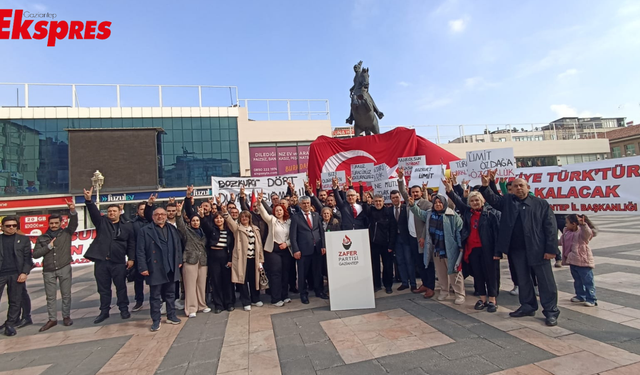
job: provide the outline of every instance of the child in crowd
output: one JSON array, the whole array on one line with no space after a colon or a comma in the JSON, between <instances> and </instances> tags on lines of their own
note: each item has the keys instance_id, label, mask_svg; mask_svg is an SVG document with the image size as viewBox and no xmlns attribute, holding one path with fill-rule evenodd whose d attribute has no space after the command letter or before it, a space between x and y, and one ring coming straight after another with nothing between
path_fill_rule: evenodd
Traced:
<instances>
[{"instance_id":1,"label":"child in crowd","mask_svg":"<svg viewBox=\"0 0 640 375\"><path fill-rule=\"evenodd\" d=\"M588 244L592 238L596 235L595 227L585 215L569 214L566 218L566 226L560 239L560 244L562 247L562 258L563 264L568 264L574 280L575 295L570 302L581 303L588 307L598 306L595 291L593 269L595 265L592 252Z\"/></svg>"}]
</instances>

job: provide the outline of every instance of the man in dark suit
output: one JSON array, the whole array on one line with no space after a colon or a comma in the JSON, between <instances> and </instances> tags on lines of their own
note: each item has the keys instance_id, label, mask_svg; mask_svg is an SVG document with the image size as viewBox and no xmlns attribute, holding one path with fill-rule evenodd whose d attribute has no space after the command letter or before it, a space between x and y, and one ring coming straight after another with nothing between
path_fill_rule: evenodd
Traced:
<instances>
[{"instance_id":1,"label":"man in dark suit","mask_svg":"<svg viewBox=\"0 0 640 375\"><path fill-rule=\"evenodd\" d=\"M401 281L401 286L396 290L401 291L411 287L412 291L417 290L415 271L415 265L410 246L411 237L408 225L408 216L406 204L401 202L401 194L397 189L390 192L390 197L392 204L393 216L396 222L397 233L395 246L396 258Z\"/></svg>"},{"instance_id":2,"label":"man in dark suit","mask_svg":"<svg viewBox=\"0 0 640 375\"><path fill-rule=\"evenodd\" d=\"M108 206L106 216L102 216L99 210L91 200L93 191L93 187L88 191L84 190L85 203L96 230L96 237L85 254L85 258L94 262L94 273L100 298L100 315L94 320L94 324L99 324L109 317L109 313L112 297L111 283L115 284L118 305L122 319L129 319L131 315L128 310L129 300L127 295L126 278L127 269L133 267L135 256L135 236L133 226L120 220L121 213L120 206L113 204Z\"/></svg>"},{"instance_id":3,"label":"man in dark suit","mask_svg":"<svg viewBox=\"0 0 640 375\"><path fill-rule=\"evenodd\" d=\"M141 228L138 234L136 246L136 252L138 271L144 276L147 283L150 287L150 314L153 322L150 330L154 332L160 330L161 310L162 301L166 302L167 324L180 324L181 320L177 317L175 307L176 290L175 283L179 280L183 257L182 246L178 230L167 222L167 212L162 208L156 208L153 212L153 222Z\"/></svg>"},{"instance_id":4,"label":"man in dark suit","mask_svg":"<svg viewBox=\"0 0 640 375\"><path fill-rule=\"evenodd\" d=\"M333 186L333 193L342 217L341 226L341 230L368 229L368 222L366 213L368 210L368 204L365 202L357 202L358 193L353 189L349 189L346 194L346 203L341 197L338 190L339 186L338 179L334 177L332 182Z\"/></svg>"},{"instance_id":5,"label":"man in dark suit","mask_svg":"<svg viewBox=\"0 0 640 375\"><path fill-rule=\"evenodd\" d=\"M21 305L24 288L24 286L33 264L31 256L31 243L27 236L17 234L18 228L18 218L14 216L7 216L2 219L2 234L0 234L0 300L6 284L9 303L7 315L7 319L4 325L4 333L7 337L16 335L16 331L15 327L20 320Z\"/></svg>"},{"instance_id":6,"label":"man in dark suit","mask_svg":"<svg viewBox=\"0 0 640 375\"><path fill-rule=\"evenodd\" d=\"M540 299L547 326L555 326L560 312L557 306L557 289L552 270L550 260L554 259L558 250L557 224L550 206L545 200L529 195L529 186L526 180L519 178L512 181L512 193L505 196L498 196L489 188L490 172L482 176L482 187L480 191L490 205L502 213L498 241L496 248L501 250L511 258L516 269L519 289L519 301L521 306L515 311L510 313L510 317L534 316L538 306L531 271L537 277Z\"/></svg>"},{"instance_id":7,"label":"man in dark suit","mask_svg":"<svg viewBox=\"0 0 640 375\"><path fill-rule=\"evenodd\" d=\"M320 214L311 211L311 204L309 196L303 196L300 200L300 204L301 212L291 216L290 235L291 247L293 255L297 262L298 270L298 287L300 294L302 304L309 304L307 287L305 282L307 275L311 272L313 276L313 285L315 290L316 296L323 299L329 298L324 292L324 284L322 278L322 256L326 254L324 231L322 227Z\"/></svg>"}]
</instances>

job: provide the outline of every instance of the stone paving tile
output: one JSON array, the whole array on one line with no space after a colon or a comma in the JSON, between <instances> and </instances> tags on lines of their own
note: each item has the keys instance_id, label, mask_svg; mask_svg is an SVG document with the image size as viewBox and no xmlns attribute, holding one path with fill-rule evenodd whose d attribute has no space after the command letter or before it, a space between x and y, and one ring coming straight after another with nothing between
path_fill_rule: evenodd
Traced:
<instances>
[{"instance_id":1,"label":"stone paving tile","mask_svg":"<svg viewBox=\"0 0 640 375\"><path fill-rule=\"evenodd\" d=\"M618 367L620 366L613 362L592 353L584 351L536 363L536 365L555 375L591 375Z\"/></svg>"},{"instance_id":2,"label":"stone paving tile","mask_svg":"<svg viewBox=\"0 0 640 375\"><path fill-rule=\"evenodd\" d=\"M640 374L640 363L638 363L627 366L620 367L615 369L599 373L601 374L599 375L635 375Z\"/></svg>"},{"instance_id":3,"label":"stone paving tile","mask_svg":"<svg viewBox=\"0 0 640 375\"><path fill-rule=\"evenodd\" d=\"M636 362L640 362L640 356L607 344L586 337L578 334L572 334L570 335L561 337L560 340L564 341L585 351L595 354L618 364L619 365L628 365Z\"/></svg>"},{"instance_id":4,"label":"stone paving tile","mask_svg":"<svg viewBox=\"0 0 640 375\"><path fill-rule=\"evenodd\" d=\"M48 369L51 365L41 365L43 366L38 366L21 369L17 370L5 371L0 372L0 375L39 375L41 374Z\"/></svg>"},{"instance_id":5,"label":"stone paving tile","mask_svg":"<svg viewBox=\"0 0 640 375\"><path fill-rule=\"evenodd\" d=\"M553 374L533 364L517 367L502 371L490 374L491 375L553 375Z\"/></svg>"},{"instance_id":6,"label":"stone paving tile","mask_svg":"<svg viewBox=\"0 0 640 375\"><path fill-rule=\"evenodd\" d=\"M580 348L573 346L568 343L527 328L524 328L519 330L510 331L511 334L520 339L558 356L562 356L583 351Z\"/></svg>"}]
</instances>

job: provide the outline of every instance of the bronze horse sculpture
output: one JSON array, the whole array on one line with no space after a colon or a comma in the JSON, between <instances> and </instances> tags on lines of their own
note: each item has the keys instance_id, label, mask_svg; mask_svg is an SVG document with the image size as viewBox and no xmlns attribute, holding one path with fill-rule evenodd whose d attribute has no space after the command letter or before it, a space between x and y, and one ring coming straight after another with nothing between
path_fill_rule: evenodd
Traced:
<instances>
[{"instance_id":1,"label":"bronze horse sculpture","mask_svg":"<svg viewBox=\"0 0 640 375\"><path fill-rule=\"evenodd\" d=\"M384 115L377 107L373 99L369 93L369 68L362 69L362 60L359 63L354 66L355 77L354 78L354 84L350 90L351 104L351 112L349 118L345 121L349 124L354 124L354 131L355 137L361 136L362 131L366 135L379 134L379 130L378 119L382 119Z\"/></svg>"}]
</instances>

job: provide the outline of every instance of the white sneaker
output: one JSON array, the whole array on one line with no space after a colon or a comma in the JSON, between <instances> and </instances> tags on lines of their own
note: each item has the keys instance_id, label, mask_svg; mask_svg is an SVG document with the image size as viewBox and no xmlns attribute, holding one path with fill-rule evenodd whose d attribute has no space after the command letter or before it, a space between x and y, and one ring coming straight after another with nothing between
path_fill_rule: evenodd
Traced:
<instances>
[{"instance_id":1,"label":"white sneaker","mask_svg":"<svg viewBox=\"0 0 640 375\"><path fill-rule=\"evenodd\" d=\"M275 303L274 302L273 306L280 307L284 306L285 302L284 304L284 301L279 301Z\"/></svg>"},{"instance_id":2,"label":"white sneaker","mask_svg":"<svg viewBox=\"0 0 640 375\"><path fill-rule=\"evenodd\" d=\"M561 268L563 265L562 260L556 260L555 263L555 267L557 268Z\"/></svg>"},{"instance_id":3,"label":"white sneaker","mask_svg":"<svg viewBox=\"0 0 640 375\"><path fill-rule=\"evenodd\" d=\"M518 286L514 286L514 287L509 293L510 295L515 296L519 295L519 288Z\"/></svg>"},{"instance_id":4,"label":"white sneaker","mask_svg":"<svg viewBox=\"0 0 640 375\"><path fill-rule=\"evenodd\" d=\"M539 290L538 286L534 286L534 291L536 296L539 296Z\"/></svg>"},{"instance_id":5,"label":"white sneaker","mask_svg":"<svg viewBox=\"0 0 640 375\"><path fill-rule=\"evenodd\" d=\"M463 304L465 302L465 298L466 297L458 295L460 296L456 296L454 303L454 304L459 305Z\"/></svg>"},{"instance_id":6,"label":"white sneaker","mask_svg":"<svg viewBox=\"0 0 640 375\"><path fill-rule=\"evenodd\" d=\"M175 300L175 309L179 310L183 310L184 308L184 301L182 300Z\"/></svg>"},{"instance_id":7,"label":"white sneaker","mask_svg":"<svg viewBox=\"0 0 640 375\"><path fill-rule=\"evenodd\" d=\"M574 303L584 303L585 301L581 299L576 296L572 297L570 301Z\"/></svg>"},{"instance_id":8,"label":"white sneaker","mask_svg":"<svg viewBox=\"0 0 640 375\"><path fill-rule=\"evenodd\" d=\"M160 310L161 315L166 315L166 303L162 303Z\"/></svg>"},{"instance_id":9,"label":"white sneaker","mask_svg":"<svg viewBox=\"0 0 640 375\"><path fill-rule=\"evenodd\" d=\"M244 306L244 310L247 311L251 311L251 305L246 305L248 306Z\"/></svg>"},{"instance_id":10,"label":"white sneaker","mask_svg":"<svg viewBox=\"0 0 640 375\"><path fill-rule=\"evenodd\" d=\"M586 301L583 304L584 306L589 307L594 307L598 304Z\"/></svg>"},{"instance_id":11,"label":"white sneaker","mask_svg":"<svg viewBox=\"0 0 640 375\"><path fill-rule=\"evenodd\" d=\"M438 296L437 299L438 301L442 301L448 298L449 294L447 292L446 294L441 292Z\"/></svg>"},{"instance_id":12,"label":"white sneaker","mask_svg":"<svg viewBox=\"0 0 640 375\"><path fill-rule=\"evenodd\" d=\"M209 307L206 308L202 310L203 313L207 313L211 311L211 308L207 308Z\"/></svg>"},{"instance_id":13,"label":"white sneaker","mask_svg":"<svg viewBox=\"0 0 640 375\"><path fill-rule=\"evenodd\" d=\"M196 317L196 313L191 313L187 316L190 318L195 318Z\"/></svg>"},{"instance_id":14,"label":"white sneaker","mask_svg":"<svg viewBox=\"0 0 640 375\"><path fill-rule=\"evenodd\" d=\"M291 298L286 298L282 301L285 303L290 303L292 301Z\"/></svg>"},{"instance_id":15,"label":"white sneaker","mask_svg":"<svg viewBox=\"0 0 640 375\"><path fill-rule=\"evenodd\" d=\"M252 303L252 305L258 307L262 307L264 305L262 301L258 301L257 303Z\"/></svg>"}]
</instances>

